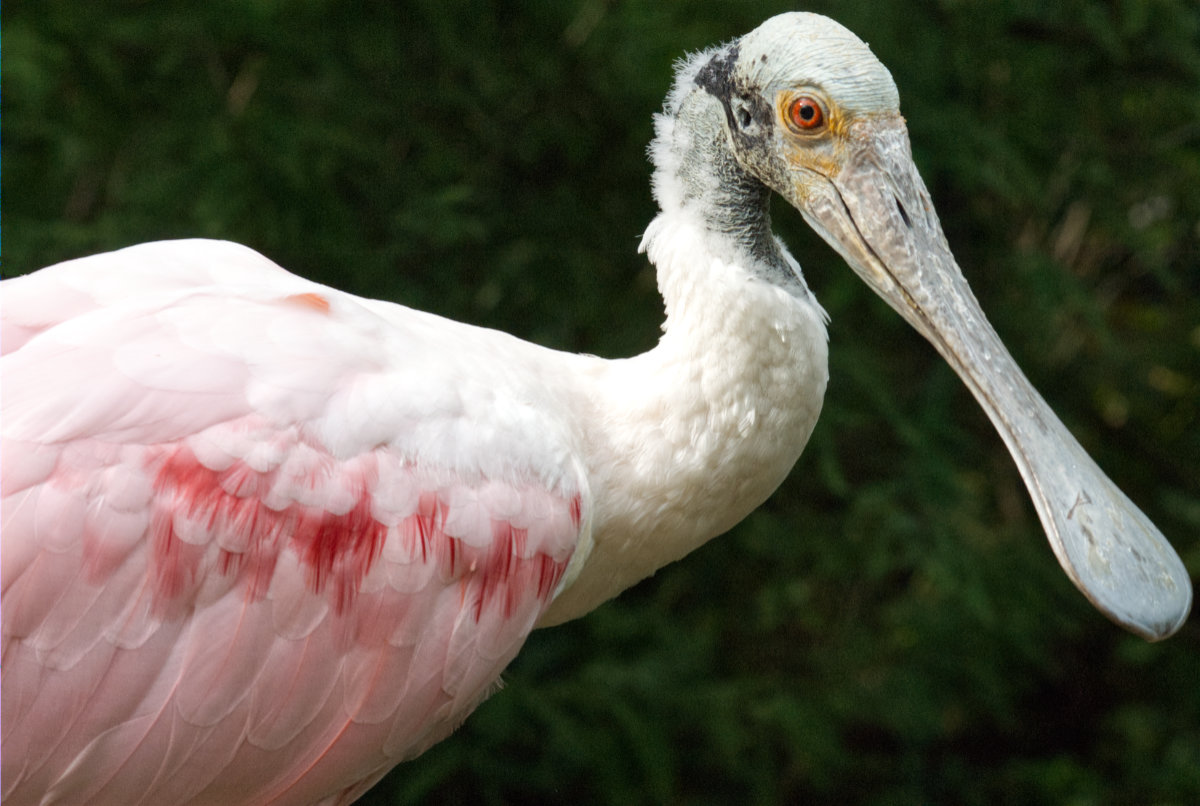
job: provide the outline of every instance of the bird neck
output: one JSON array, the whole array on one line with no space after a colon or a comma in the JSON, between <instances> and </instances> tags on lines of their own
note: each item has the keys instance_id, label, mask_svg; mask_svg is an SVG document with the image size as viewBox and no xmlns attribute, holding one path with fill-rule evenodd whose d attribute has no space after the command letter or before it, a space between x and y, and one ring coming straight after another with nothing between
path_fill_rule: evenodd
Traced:
<instances>
[{"instance_id":1,"label":"bird neck","mask_svg":"<svg viewBox=\"0 0 1200 806\"><path fill-rule=\"evenodd\" d=\"M578 575L551 605L540 624L546 627L581 615L736 524L770 495L793 467L817 420L827 380L827 351L824 313L808 293L790 256L771 238L775 263L754 258L745 227L716 226L688 202L660 213L647 230L642 247L656 267L667 311L663 337L655 348L635 358L614 361L590 360L578 410L583 413L592 515L592 547ZM783 286L767 279L771 273L786 269L795 281Z\"/></svg>"}]
</instances>

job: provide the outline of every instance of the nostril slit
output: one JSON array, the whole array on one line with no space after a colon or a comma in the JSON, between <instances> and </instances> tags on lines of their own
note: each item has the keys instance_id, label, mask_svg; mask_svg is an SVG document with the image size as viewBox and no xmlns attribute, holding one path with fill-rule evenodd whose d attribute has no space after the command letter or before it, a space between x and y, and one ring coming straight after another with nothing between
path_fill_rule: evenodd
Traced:
<instances>
[{"instance_id":1,"label":"nostril slit","mask_svg":"<svg viewBox=\"0 0 1200 806\"><path fill-rule=\"evenodd\" d=\"M912 229L912 223L910 218L902 203L900 201L898 197L893 196L898 211L905 225L910 229Z\"/></svg>"}]
</instances>

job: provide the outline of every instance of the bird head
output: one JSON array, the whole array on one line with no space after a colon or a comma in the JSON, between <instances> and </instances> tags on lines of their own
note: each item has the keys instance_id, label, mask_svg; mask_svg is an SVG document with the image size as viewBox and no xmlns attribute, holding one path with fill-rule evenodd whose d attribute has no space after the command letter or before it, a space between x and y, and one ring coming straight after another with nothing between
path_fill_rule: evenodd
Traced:
<instances>
[{"instance_id":1,"label":"bird head","mask_svg":"<svg viewBox=\"0 0 1200 806\"><path fill-rule=\"evenodd\" d=\"M676 156L694 148L720 151L707 162L720 166L728 156L736 166L715 171L722 184L760 183L787 200L875 292L931 342L965 382L1004 439L1027 485L1054 552L1071 580L1104 614L1150 640L1168 636L1184 622L1191 605L1191 588L1186 569L1162 534L1092 461L1023 375L982 312L948 246L928 192L914 164L894 80L864 42L836 22L814 14L792 13L772 18L739 40L695 56L682 64L664 118L674 118L685 136L660 121L660 140L674 136ZM685 193L706 194L683 167ZM656 187L660 197L671 190L660 181Z\"/></svg>"}]
</instances>

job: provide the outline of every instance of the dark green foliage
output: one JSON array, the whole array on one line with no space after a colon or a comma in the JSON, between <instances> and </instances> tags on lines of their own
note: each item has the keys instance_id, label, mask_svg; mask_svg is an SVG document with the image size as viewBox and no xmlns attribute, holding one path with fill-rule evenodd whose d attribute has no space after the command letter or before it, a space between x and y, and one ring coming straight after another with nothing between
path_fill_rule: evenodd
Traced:
<instances>
[{"instance_id":1,"label":"dark green foliage","mask_svg":"<svg viewBox=\"0 0 1200 806\"><path fill-rule=\"evenodd\" d=\"M1193 623L1165 644L1147 645L1100 618L1059 572L1007 453L952 372L779 203L774 217L831 316L831 383L821 424L792 477L769 502L732 533L579 622L535 634L493 698L451 739L384 780L366 802L551 803L1187 804L1200 802L1200 631ZM634 250L653 209L644 152L675 56L743 33L788 3L538 2L484 4L239 0L63 3L44 0L12 6L5 16L5 272L20 273L62 259L160 237L216 236L246 242L297 273L573 350L620 356L652 345L661 314L652 272ZM813 3L866 38L897 79L918 159L960 263L1013 354L1081 441L1200 570L1200 8L1191 0Z\"/></svg>"}]
</instances>

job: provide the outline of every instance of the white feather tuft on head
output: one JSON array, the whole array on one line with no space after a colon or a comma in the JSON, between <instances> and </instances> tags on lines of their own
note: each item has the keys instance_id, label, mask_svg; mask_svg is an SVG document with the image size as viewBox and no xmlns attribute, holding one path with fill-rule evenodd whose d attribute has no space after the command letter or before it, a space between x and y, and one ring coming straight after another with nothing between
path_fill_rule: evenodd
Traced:
<instances>
[{"instance_id":1,"label":"white feather tuft on head","mask_svg":"<svg viewBox=\"0 0 1200 806\"><path fill-rule=\"evenodd\" d=\"M683 190L677 179L679 171L679 153L672 147L675 137L676 116L684 102L692 93L700 90L696 82L697 73L726 45L720 45L687 55L676 62L674 83L665 100L663 111L654 116L655 135L649 147L649 155L655 170L652 179L652 192L662 210L671 210L681 208L683 199Z\"/></svg>"}]
</instances>

